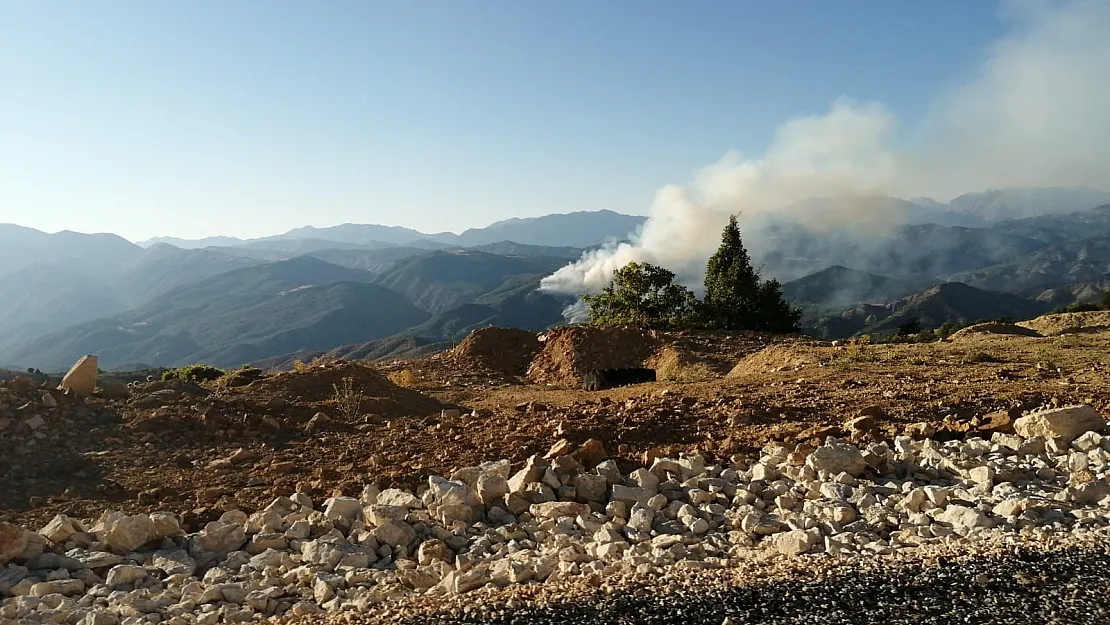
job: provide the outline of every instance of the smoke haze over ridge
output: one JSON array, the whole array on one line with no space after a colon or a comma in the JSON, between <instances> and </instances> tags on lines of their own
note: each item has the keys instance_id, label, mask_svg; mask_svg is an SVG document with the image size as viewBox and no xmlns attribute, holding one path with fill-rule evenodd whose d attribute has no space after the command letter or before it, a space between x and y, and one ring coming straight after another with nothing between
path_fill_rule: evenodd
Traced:
<instances>
[{"instance_id":1,"label":"smoke haze over ridge","mask_svg":"<svg viewBox=\"0 0 1110 625\"><path fill-rule=\"evenodd\" d=\"M1068 186L1106 187L1110 180L1110 3L1103 0L1041 1L1017 0L1003 3L1003 15L1012 23L1010 34L990 45L983 62L967 81L935 97L925 118L909 127L882 103L838 99L825 114L786 120L763 155L754 157L733 152L695 174L689 185L668 185L658 190L644 226L629 244L612 245L589 253L543 280L541 290L565 293L597 292L609 282L614 271L632 260L656 263L674 271L685 284L699 283L706 260L719 243L719 234L730 213L740 213L742 220L814 197L930 197L945 201L963 193L1003 187ZM920 138L907 146L898 143L899 132Z\"/></svg>"}]
</instances>

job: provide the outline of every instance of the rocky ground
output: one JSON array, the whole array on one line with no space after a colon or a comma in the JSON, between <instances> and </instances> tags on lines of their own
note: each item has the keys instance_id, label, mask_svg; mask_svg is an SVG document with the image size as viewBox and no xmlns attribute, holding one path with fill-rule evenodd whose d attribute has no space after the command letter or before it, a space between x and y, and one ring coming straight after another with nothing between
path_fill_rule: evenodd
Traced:
<instances>
[{"instance_id":1,"label":"rocky ground","mask_svg":"<svg viewBox=\"0 0 1110 625\"><path fill-rule=\"evenodd\" d=\"M722 357L705 337L655 337L643 360L672 367L659 383L590 394L528 379L527 337L512 335L513 352L485 339L433 358L377 367L329 362L274 376L246 370L204 386L181 382L141 384L125 396L78 397L20 379L0 386L0 598L0 622L200 623L256 620L390 622L678 622L799 622L823 613L826 622L900 622L889 597L905 597L917 618L949 623L954 613L978 622L1105 622L1106 604L1087 589L1104 583L1110 503L1106 333L1047 337L971 334L947 344L842 346L750 336L735 337ZM572 375L582 367L572 341L564 335L542 359L542 375Z\"/></svg>"}]
</instances>

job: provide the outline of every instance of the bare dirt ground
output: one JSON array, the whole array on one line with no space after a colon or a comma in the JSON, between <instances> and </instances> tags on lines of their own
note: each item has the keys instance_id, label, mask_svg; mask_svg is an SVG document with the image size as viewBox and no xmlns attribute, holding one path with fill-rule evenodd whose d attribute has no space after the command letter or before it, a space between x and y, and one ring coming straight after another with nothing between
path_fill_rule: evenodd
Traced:
<instances>
[{"instance_id":1,"label":"bare dirt ground","mask_svg":"<svg viewBox=\"0 0 1110 625\"><path fill-rule=\"evenodd\" d=\"M696 449L721 457L776 441L805 446L830 433L862 437L935 431L938 439L1007 428L1010 413L1052 404L1089 403L1105 411L1110 405L1110 331L1093 331L1045 337L968 332L948 342L914 345L840 345L806 339L740 334L605 332L577 328L556 330L540 336L494 328L449 352L418 360L384 365L332 362L265 377L239 375L204 385L156 382L138 387L128 399L76 398L22 379L0 384L0 519L30 526L46 524L56 513L92 518L108 507L129 512L163 510L183 512L189 530L235 507L249 511L296 490L320 497L340 491L352 495L366 483L414 488L430 474L449 475L454 469L501 457L517 462L560 443L572 448L594 438L627 469L653 455ZM660 382L592 393L579 390L576 379L586 368L646 365L660 369ZM1064 323L1047 320L1040 327L1055 327Z\"/></svg>"}]
</instances>

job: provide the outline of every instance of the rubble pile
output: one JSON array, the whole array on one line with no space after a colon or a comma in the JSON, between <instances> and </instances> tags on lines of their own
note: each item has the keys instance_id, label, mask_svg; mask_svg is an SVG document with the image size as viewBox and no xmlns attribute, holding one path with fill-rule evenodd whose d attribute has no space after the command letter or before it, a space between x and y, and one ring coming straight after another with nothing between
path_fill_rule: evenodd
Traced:
<instances>
[{"instance_id":1,"label":"rubble pile","mask_svg":"<svg viewBox=\"0 0 1110 625\"><path fill-rule=\"evenodd\" d=\"M0 523L0 622L106 625L154 622L173 624L251 621L259 617L367 609L398 597L456 595L484 587L543 583L574 578L600 581L608 576L725 568L769 552L786 557L842 558L904 553L920 547L969 544L1008 536L1056 536L1110 526L1110 444L1105 417L1089 405L1042 410L1016 419L1013 432L941 442L904 437L858 445L831 436L817 449L770 444L758 452L715 461L698 454L658 458L628 473L612 461L565 454L562 448L531 457L518 469L506 459L463 468L445 478L432 475L418 492L365 486L360 495L315 501L301 492L278 498L253 514L233 509L189 534L174 513L128 514L112 510L86 521L60 516L36 530Z\"/></svg>"}]
</instances>

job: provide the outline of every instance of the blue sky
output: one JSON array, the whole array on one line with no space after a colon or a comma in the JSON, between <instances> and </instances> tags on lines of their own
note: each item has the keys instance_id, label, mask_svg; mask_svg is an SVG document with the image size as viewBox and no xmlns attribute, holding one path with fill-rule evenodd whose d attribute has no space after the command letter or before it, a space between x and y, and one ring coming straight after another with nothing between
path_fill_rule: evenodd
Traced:
<instances>
[{"instance_id":1,"label":"blue sky","mask_svg":"<svg viewBox=\"0 0 1110 625\"><path fill-rule=\"evenodd\" d=\"M322 226L346 222L398 224L429 231L466 229L513 216L602 209L645 214L660 185L686 182L695 171L734 149L757 156L768 146L778 125L794 116L824 114L838 97L882 102L904 120L920 119L936 94L965 80L1006 26L996 3L981 1L894 2L882 0L747 2L452 0L289 2L279 1L79 2L8 0L0 3L0 220L47 230L112 231L134 240L155 236L266 235L308 224Z\"/></svg>"}]
</instances>

